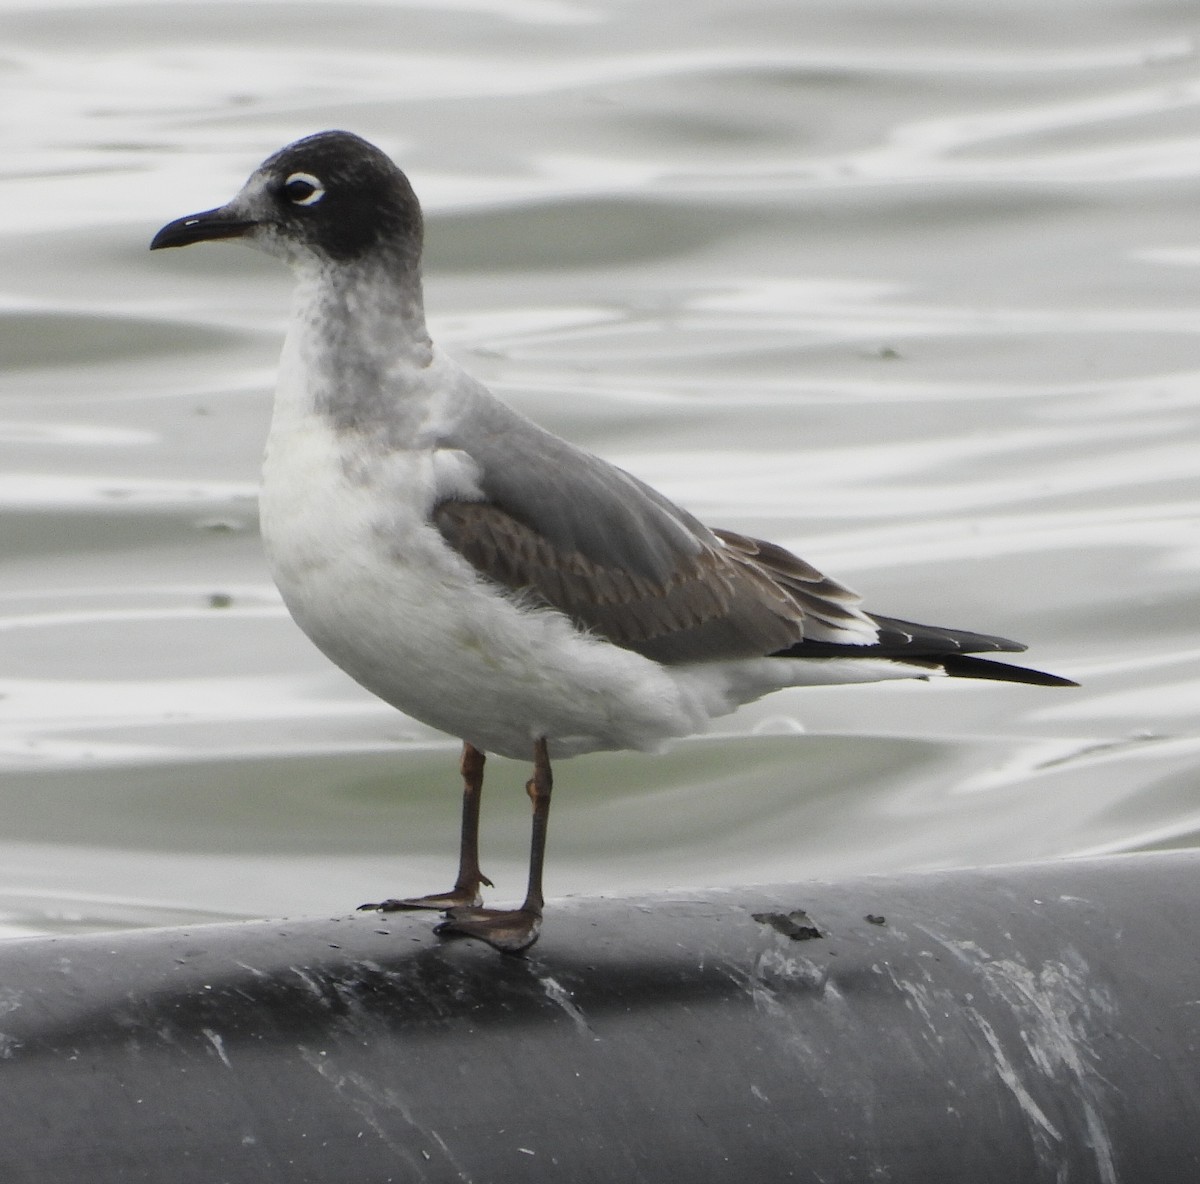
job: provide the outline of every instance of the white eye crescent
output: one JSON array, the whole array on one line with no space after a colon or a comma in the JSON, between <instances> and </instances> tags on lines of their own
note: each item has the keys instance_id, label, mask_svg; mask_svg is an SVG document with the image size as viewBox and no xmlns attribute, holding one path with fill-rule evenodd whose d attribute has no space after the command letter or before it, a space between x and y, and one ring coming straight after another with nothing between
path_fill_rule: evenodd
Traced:
<instances>
[{"instance_id":1,"label":"white eye crescent","mask_svg":"<svg viewBox=\"0 0 1200 1184\"><path fill-rule=\"evenodd\" d=\"M325 191L324 187L318 178L310 174L302 172L297 172L288 176L283 187L283 193L293 205L310 206L319 202L324 195Z\"/></svg>"}]
</instances>

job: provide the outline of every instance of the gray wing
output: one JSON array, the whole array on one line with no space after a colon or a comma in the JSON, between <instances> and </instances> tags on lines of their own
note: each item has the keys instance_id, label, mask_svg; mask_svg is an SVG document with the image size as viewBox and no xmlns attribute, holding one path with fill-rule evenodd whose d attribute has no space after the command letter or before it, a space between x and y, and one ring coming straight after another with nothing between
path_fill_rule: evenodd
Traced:
<instances>
[{"instance_id":1,"label":"gray wing","mask_svg":"<svg viewBox=\"0 0 1200 1184\"><path fill-rule=\"evenodd\" d=\"M633 476L535 426L499 403L476 408L469 435L444 441L467 452L479 467L480 500L445 500L434 508L433 519L444 539L485 577L563 612L580 627L643 655L667 663L762 656L783 650L807 638L862 644L875 640L875 624L857 608L858 597L782 548L728 532L714 532Z\"/></svg>"}]
</instances>

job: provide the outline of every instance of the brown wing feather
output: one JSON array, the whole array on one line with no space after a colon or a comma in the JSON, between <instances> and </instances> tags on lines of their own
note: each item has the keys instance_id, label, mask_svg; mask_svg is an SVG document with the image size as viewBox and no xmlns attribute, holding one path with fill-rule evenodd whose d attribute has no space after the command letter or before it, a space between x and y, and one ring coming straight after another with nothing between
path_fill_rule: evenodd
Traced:
<instances>
[{"instance_id":1,"label":"brown wing feather","mask_svg":"<svg viewBox=\"0 0 1200 1184\"><path fill-rule=\"evenodd\" d=\"M669 579L660 583L622 569L602 566L576 550L563 551L496 505L484 502L447 501L436 508L433 520L446 541L483 575L505 587L525 592L568 615L576 624L630 650L670 663L768 655L804 639L806 618L831 626L863 620L851 610L855 596L781 548L727 532L719 532L725 547L706 545L679 562Z\"/></svg>"},{"instance_id":2,"label":"brown wing feather","mask_svg":"<svg viewBox=\"0 0 1200 1184\"><path fill-rule=\"evenodd\" d=\"M806 621L805 638L824 640L853 641L853 634L860 641L869 640L870 622L859 608L861 597L781 546L723 529L714 529L713 533L732 550L766 573L773 583L784 590L800 609ZM846 638L845 630L851 631L852 638Z\"/></svg>"}]
</instances>

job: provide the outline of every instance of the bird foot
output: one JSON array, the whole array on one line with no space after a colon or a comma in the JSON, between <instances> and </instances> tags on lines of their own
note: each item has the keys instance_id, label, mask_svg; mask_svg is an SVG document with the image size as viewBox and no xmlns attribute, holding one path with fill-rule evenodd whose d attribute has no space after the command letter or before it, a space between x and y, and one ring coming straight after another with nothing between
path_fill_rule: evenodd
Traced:
<instances>
[{"instance_id":1,"label":"bird foot","mask_svg":"<svg viewBox=\"0 0 1200 1184\"><path fill-rule=\"evenodd\" d=\"M440 936L463 936L482 940L501 953L517 954L531 947L538 939L542 919L540 911L529 908L510 910L487 909L475 907L459 907L449 911L446 920L436 926L434 932Z\"/></svg>"},{"instance_id":2,"label":"bird foot","mask_svg":"<svg viewBox=\"0 0 1200 1184\"><path fill-rule=\"evenodd\" d=\"M409 898L389 899L376 903L368 903L358 906L359 911L376 911L385 912L419 910L447 911L461 908L471 909L478 908L482 903L482 897L478 885L473 889L456 887L448 892Z\"/></svg>"}]
</instances>

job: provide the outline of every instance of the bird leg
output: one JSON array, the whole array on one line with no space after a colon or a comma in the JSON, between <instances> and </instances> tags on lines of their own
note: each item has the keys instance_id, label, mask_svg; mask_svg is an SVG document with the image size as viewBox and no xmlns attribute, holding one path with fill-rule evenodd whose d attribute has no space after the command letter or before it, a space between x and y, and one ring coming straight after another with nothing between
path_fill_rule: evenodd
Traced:
<instances>
[{"instance_id":1,"label":"bird leg","mask_svg":"<svg viewBox=\"0 0 1200 1184\"><path fill-rule=\"evenodd\" d=\"M435 928L439 935L473 937L484 941L503 953L516 954L533 945L539 936L544 902L542 883L545 847L552 786L552 774L545 737L534 742L534 774L525 787L532 804L532 823L528 886L524 902L518 910L500 910L475 907L456 907L448 910L447 919Z\"/></svg>"},{"instance_id":2,"label":"bird leg","mask_svg":"<svg viewBox=\"0 0 1200 1184\"><path fill-rule=\"evenodd\" d=\"M478 837L485 753L464 742L460 766L464 784L459 869L454 888L448 892L411 898L392 899L358 906L363 910L376 910L385 912L423 909L446 910L458 907L477 907L482 904L481 885L493 886L491 881L479 870Z\"/></svg>"}]
</instances>

